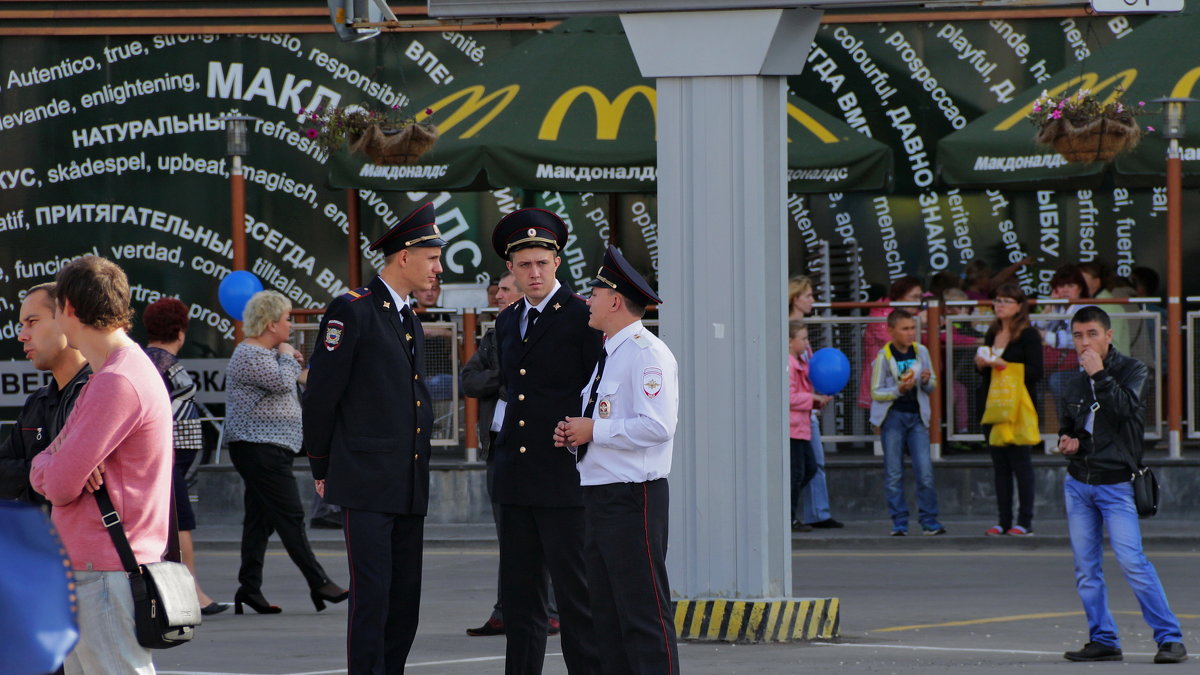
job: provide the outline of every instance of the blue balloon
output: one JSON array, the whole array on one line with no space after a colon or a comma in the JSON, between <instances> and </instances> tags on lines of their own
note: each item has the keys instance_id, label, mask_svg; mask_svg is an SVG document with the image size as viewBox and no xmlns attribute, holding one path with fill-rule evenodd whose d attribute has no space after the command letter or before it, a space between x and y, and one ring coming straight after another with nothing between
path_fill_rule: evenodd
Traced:
<instances>
[{"instance_id":1,"label":"blue balloon","mask_svg":"<svg viewBox=\"0 0 1200 675\"><path fill-rule=\"evenodd\" d=\"M834 395L838 393L846 386L850 376L850 364L848 359L840 350L830 347L826 347L815 352L809 360L809 377L816 392L825 395Z\"/></svg>"},{"instance_id":2,"label":"blue balloon","mask_svg":"<svg viewBox=\"0 0 1200 675\"><path fill-rule=\"evenodd\" d=\"M242 321L245 307L250 298L256 293L263 290L263 285L257 276L247 271L240 270L229 273L219 284L218 295L221 306L234 320Z\"/></svg>"}]
</instances>

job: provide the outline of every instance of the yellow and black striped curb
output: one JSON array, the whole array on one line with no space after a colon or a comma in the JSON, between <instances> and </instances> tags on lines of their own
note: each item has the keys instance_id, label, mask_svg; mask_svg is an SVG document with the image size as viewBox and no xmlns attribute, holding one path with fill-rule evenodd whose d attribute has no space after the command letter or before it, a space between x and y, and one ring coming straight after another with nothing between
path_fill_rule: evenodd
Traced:
<instances>
[{"instance_id":1,"label":"yellow and black striped curb","mask_svg":"<svg viewBox=\"0 0 1200 675\"><path fill-rule=\"evenodd\" d=\"M677 635L682 639L736 642L783 642L797 640L828 639L839 636L840 604L837 598L820 599L734 600L715 599L707 600L682 600L676 602L674 618Z\"/></svg>"}]
</instances>

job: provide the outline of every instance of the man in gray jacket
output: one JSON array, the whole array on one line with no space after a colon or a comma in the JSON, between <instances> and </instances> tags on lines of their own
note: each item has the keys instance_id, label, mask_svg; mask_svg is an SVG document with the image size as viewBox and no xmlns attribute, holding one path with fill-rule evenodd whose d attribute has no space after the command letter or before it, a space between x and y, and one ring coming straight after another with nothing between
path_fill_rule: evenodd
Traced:
<instances>
[{"instance_id":1,"label":"man in gray jacket","mask_svg":"<svg viewBox=\"0 0 1200 675\"><path fill-rule=\"evenodd\" d=\"M1146 365L1113 349L1110 317L1101 309L1092 305L1075 312L1071 324L1072 337L1082 370L1067 381L1062 401L1058 450L1068 459L1068 473L1064 485L1067 516L1075 566L1077 590L1089 623L1089 642L1080 650L1066 652L1063 657L1072 661L1119 661L1123 659L1117 626L1108 607L1106 586L1102 568L1104 528L1106 524L1114 554L1140 605L1143 616L1152 629L1158 648L1154 663L1179 663L1187 659L1179 622L1170 608L1156 570L1144 555L1131 481L1132 465L1141 463L1145 409L1143 394L1148 372Z\"/></svg>"}]
</instances>

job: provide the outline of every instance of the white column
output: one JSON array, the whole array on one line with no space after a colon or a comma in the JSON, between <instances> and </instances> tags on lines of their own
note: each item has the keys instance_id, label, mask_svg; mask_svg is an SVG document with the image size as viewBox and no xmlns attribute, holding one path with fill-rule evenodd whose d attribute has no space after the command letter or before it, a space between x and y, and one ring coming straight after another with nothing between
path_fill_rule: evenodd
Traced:
<instances>
[{"instance_id":1,"label":"white column","mask_svg":"<svg viewBox=\"0 0 1200 675\"><path fill-rule=\"evenodd\" d=\"M785 598L791 595L791 561L785 317L786 235L786 75L801 71L821 14L810 10L751 10L622 15L623 22L643 75L658 78L658 190L662 335L678 358L681 383L680 425L675 439L668 566L674 598Z\"/></svg>"}]
</instances>

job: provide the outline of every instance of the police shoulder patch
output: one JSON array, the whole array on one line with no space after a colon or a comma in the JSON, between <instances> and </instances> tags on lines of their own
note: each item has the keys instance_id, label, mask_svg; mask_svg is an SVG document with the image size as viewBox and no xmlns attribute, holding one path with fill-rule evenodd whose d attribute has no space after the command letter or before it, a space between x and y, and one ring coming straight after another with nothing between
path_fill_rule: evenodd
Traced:
<instances>
[{"instance_id":1,"label":"police shoulder patch","mask_svg":"<svg viewBox=\"0 0 1200 675\"><path fill-rule=\"evenodd\" d=\"M345 330L343 322L336 320L328 320L323 340L325 346L328 351L334 351L341 345Z\"/></svg>"},{"instance_id":2,"label":"police shoulder patch","mask_svg":"<svg viewBox=\"0 0 1200 675\"><path fill-rule=\"evenodd\" d=\"M647 398L654 399L661 393L663 384L662 369L655 367L648 367L643 370L642 380L643 378L643 391Z\"/></svg>"}]
</instances>

